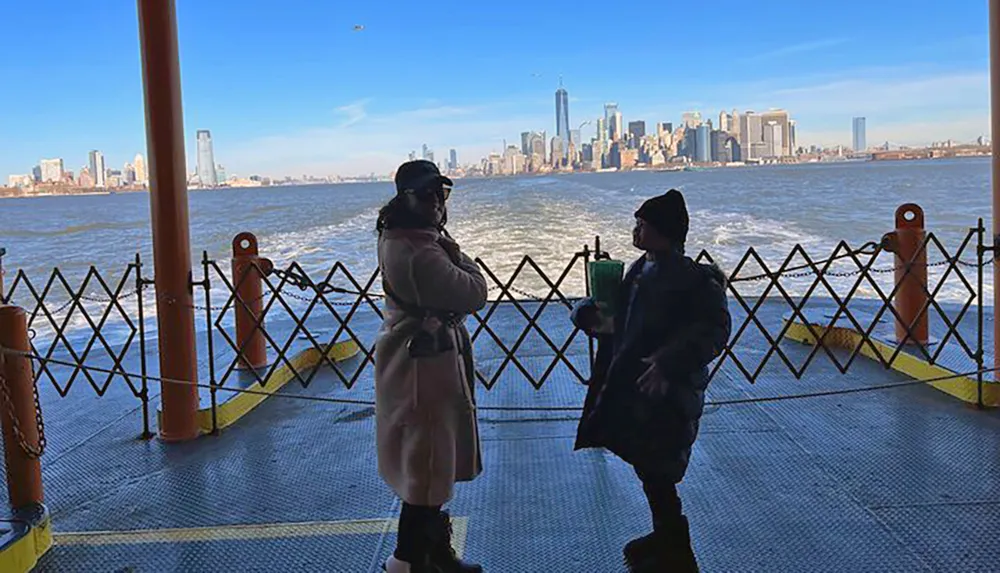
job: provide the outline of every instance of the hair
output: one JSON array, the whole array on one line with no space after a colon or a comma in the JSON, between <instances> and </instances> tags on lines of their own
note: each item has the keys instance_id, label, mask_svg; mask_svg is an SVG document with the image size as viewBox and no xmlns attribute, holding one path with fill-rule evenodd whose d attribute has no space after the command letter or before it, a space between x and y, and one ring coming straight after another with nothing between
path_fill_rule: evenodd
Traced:
<instances>
[{"instance_id":1,"label":"hair","mask_svg":"<svg viewBox=\"0 0 1000 573\"><path fill-rule=\"evenodd\" d=\"M379 210L376 226L376 231L380 236L385 230L398 229L422 229L434 227L425 217L411 208L408 204L404 195L397 195ZM438 231L443 231L447 221L447 210L445 210L441 221L437 226Z\"/></svg>"}]
</instances>

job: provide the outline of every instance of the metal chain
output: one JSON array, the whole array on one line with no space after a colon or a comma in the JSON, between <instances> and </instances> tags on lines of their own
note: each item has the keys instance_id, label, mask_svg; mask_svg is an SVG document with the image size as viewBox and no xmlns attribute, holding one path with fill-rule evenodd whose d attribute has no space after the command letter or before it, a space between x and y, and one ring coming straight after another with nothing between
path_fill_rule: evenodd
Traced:
<instances>
[{"instance_id":1,"label":"metal chain","mask_svg":"<svg viewBox=\"0 0 1000 573\"><path fill-rule=\"evenodd\" d=\"M12 424L12 430L24 454L30 459L39 459L44 453L47 444L37 385L37 381L32 379L32 386L36 424L38 429L38 443L37 447L29 443L20 426L20 420L16 414L7 381L2 373L3 363L6 359L4 355L0 355L0 395Z\"/></svg>"},{"instance_id":2,"label":"metal chain","mask_svg":"<svg viewBox=\"0 0 1000 573\"><path fill-rule=\"evenodd\" d=\"M827 271L812 269L801 272L784 272L764 273L747 277L732 278L730 282L757 282L769 279L774 280L778 278L804 278L818 275L839 278L847 278L869 273L874 274L884 274L893 273L906 267L903 266L884 268L859 269L848 271ZM922 265L926 268L934 268L949 265L960 265L972 268L986 267L996 262L992 259L983 260L983 263L965 261L956 257ZM815 262L812 266L819 266L849 256L845 254Z\"/></svg>"}]
</instances>

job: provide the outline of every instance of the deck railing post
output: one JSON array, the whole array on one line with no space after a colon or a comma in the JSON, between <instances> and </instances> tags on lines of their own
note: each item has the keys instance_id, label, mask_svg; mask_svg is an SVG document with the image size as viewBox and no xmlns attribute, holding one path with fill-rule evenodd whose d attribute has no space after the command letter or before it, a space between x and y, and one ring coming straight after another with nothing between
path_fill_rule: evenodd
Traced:
<instances>
[{"instance_id":1,"label":"deck railing post","mask_svg":"<svg viewBox=\"0 0 1000 573\"><path fill-rule=\"evenodd\" d=\"M198 376L187 187L175 0L138 0L150 183L150 196L158 330L160 376L175 382L163 381L161 389L162 415L160 419L160 438L166 441L191 440L200 434L196 415L199 404L197 382Z\"/></svg>"}]
</instances>

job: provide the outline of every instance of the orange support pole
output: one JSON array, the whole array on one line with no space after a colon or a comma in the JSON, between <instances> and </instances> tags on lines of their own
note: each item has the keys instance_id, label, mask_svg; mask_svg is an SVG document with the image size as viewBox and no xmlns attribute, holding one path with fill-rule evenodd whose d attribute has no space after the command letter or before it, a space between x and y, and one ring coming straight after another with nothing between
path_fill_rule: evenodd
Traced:
<instances>
[{"instance_id":1,"label":"orange support pole","mask_svg":"<svg viewBox=\"0 0 1000 573\"><path fill-rule=\"evenodd\" d=\"M232 274L236 299L234 303L236 318L236 341L238 349L243 349L239 357L238 368L243 369L256 369L265 367L267 363L266 339L263 335L263 276L270 273L273 266L270 260L259 257L258 241L254 234L246 232L236 236L233 241Z\"/></svg>"},{"instance_id":2,"label":"orange support pole","mask_svg":"<svg viewBox=\"0 0 1000 573\"><path fill-rule=\"evenodd\" d=\"M1000 148L995 139L1000 136L1000 0L989 0L989 11L991 88L992 178L992 222L994 247L1000 246ZM993 284L994 298L994 315L1000 308L1000 265L994 264ZM994 367L1000 368L1000 321L994 320L993 346L994 350ZM994 250L993 254L995 261L1000 258L1000 252ZM1000 377L1000 374L994 373L992 378Z\"/></svg>"},{"instance_id":3,"label":"orange support pole","mask_svg":"<svg viewBox=\"0 0 1000 573\"><path fill-rule=\"evenodd\" d=\"M895 253L895 282L897 289L893 304L899 316L896 321L895 327L897 343L927 345L929 341L929 324L926 306L928 302L928 282L925 222L924 213L921 207L915 204L904 204L897 209L895 217L896 230L886 235L888 251Z\"/></svg>"},{"instance_id":4,"label":"orange support pole","mask_svg":"<svg viewBox=\"0 0 1000 573\"><path fill-rule=\"evenodd\" d=\"M160 375L165 378L193 383L187 384L163 382L161 390L162 413L160 425L160 438L166 441L191 440L200 434L196 415L199 404L197 388L197 357L193 300L191 254L179 60L175 0L138 0L150 181L150 195L158 329Z\"/></svg>"},{"instance_id":5,"label":"orange support pole","mask_svg":"<svg viewBox=\"0 0 1000 573\"><path fill-rule=\"evenodd\" d=\"M31 359L5 351L30 353L31 349L28 333L25 310L14 306L0 305L0 347L4 352L0 359L0 420L2 424L5 461L10 503L15 510L42 504L44 499L39 458L44 447L36 413L36 397Z\"/></svg>"}]
</instances>

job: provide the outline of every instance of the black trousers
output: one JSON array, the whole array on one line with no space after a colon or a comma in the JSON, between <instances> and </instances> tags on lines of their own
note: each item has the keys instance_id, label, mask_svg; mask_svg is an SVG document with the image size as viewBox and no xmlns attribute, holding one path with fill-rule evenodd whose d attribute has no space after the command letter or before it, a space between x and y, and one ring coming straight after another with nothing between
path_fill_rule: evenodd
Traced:
<instances>
[{"instance_id":1,"label":"black trousers","mask_svg":"<svg viewBox=\"0 0 1000 573\"><path fill-rule=\"evenodd\" d=\"M682 503L677 491L676 484L672 479L666 478L654 472L648 472L637 466L635 470L641 482L651 511L654 530L667 532L674 531L682 527L686 528L686 522L683 514Z\"/></svg>"},{"instance_id":2,"label":"black trousers","mask_svg":"<svg viewBox=\"0 0 1000 573\"><path fill-rule=\"evenodd\" d=\"M428 555L435 540L434 528L440 517L441 506L416 506L403 502L400 515L397 539L397 545L394 555L397 559L411 564L420 562Z\"/></svg>"}]
</instances>

